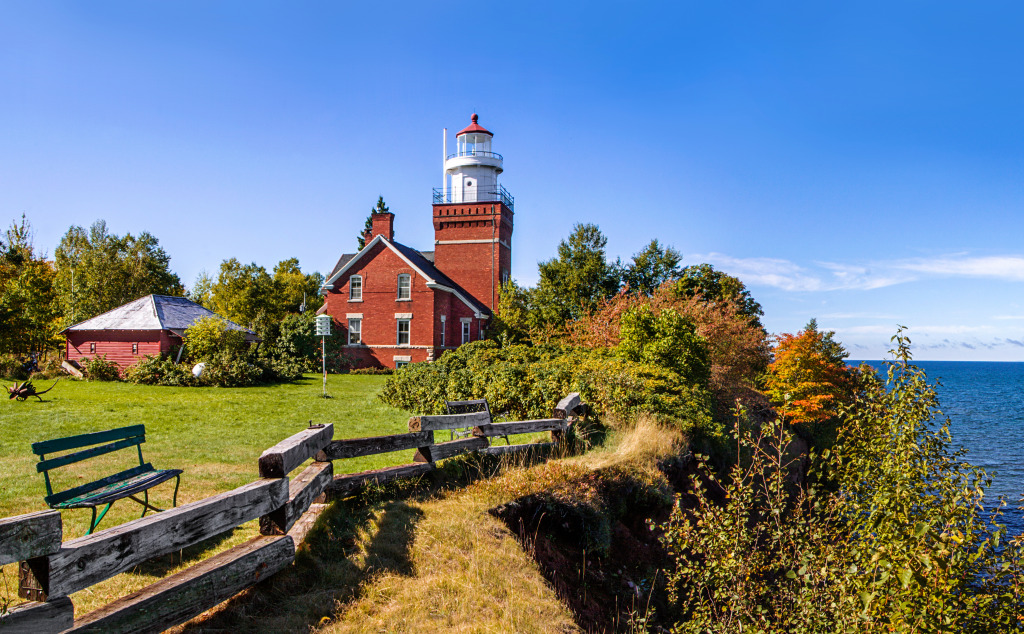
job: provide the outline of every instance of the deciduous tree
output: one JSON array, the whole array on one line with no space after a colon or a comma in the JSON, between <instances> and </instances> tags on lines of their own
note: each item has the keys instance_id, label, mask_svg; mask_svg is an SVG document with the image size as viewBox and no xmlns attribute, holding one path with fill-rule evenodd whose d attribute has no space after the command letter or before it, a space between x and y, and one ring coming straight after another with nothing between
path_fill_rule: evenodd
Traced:
<instances>
[{"instance_id":1,"label":"deciduous tree","mask_svg":"<svg viewBox=\"0 0 1024 634\"><path fill-rule=\"evenodd\" d=\"M623 281L628 287L631 292L647 295L651 295L659 286L666 282L676 280L682 276L683 270L678 266L683 256L671 247L662 247L657 239L653 239L644 249L634 255L631 262L623 268Z\"/></svg>"},{"instance_id":2,"label":"deciduous tree","mask_svg":"<svg viewBox=\"0 0 1024 634\"><path fill-rule=\"evenodd\" d=\"M739 311L761 328L760 318L764 313L759 303L754 300L742 281L715 269L712 265L704 263L698 265L685 267L675 286L676 293L682 297L700 297L708 301L726 300L735 303Z\"/></svg>"},{"instance_id":3,"label":"deciduous tree","mask_svg":"<svg viewBox=\"0 0 1024 634\"><path fill-rule=\"evenodd\" d=\"M540 281L536 290L535 303L542 322L563 327L568 322L595 311L601 301L615 294L619 287L620 275L617 265L607 261L605 251L607 239L595 224L576 224L572 234L559 244L557 257L539 264Z\"/></svg>"},{"instance_id":4,"label":"deciduous tree","mask_svg":"<svg viewBox=\"0 0 1024 634\"><path fill-rule=\"evenodd\" d=\"M56 272L56 286L61 300L65 324L77 323L148 294L179 296L185 292L180 280L169 268L170 258L153 235L147 232L134 236L129 233L122 237L110 233L105 222L101 220L94 222L87 233L81 226L72 226L62 239L55 253Z\"/></svg>"},{"instance_id":5,"label":"deciduous tree","mask_svg":"<svg viewBox=\"0 0 1024 634\"><path fill-rule=\"evenodd\" d=\"M23 214L20 224L13 222L0 241L0 352L15 353L41 352L57 347L59 343L58 331L60 310L54 285L56 274L52 263L46 260L45 255L36 251L33 244L31 227Z\"/></svg>"},{"instance_id":6,"label":"deciduous tree","mask_svg":"<svg viewBox=\"0 0 1024 634\"><path fill-rule=\"evenodd\" d=\"M839 343L834 340L834 331L822 332L818 330L813 319L806 329L794 335L785 333L777 337L773 361L770 366L766 381L766 393L788 423L815 423L835 418L842 407L852 402L856 385L854 373L843 361L849 355Z\"/></svg>"}]
</instances>

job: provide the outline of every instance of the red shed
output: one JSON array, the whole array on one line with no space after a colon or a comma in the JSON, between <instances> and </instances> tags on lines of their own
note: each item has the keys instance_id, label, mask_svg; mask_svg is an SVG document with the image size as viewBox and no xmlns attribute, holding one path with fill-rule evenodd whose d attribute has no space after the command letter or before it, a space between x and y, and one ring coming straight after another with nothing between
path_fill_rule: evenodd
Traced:
<instances>
[{"instance_id":1,"label":"red shed","mask_svg":"<svg viewBox=\"0 0 1024 634\"><path fill-rule=\"evenodd\" d=\"M146 355L157 355L169 352L173 346L180 345L185 330L197 320L206 317L220 317L211 311L185 298L157 295L148 295L85 321L69 327L62 332L66 335L66 355L69 360L80 360L99 355L117 364L123 369L135 364ZM248 341L260 341L254 333L228 320L224 320L229 328L244 331Z\"/></svg>"}]
</instances>

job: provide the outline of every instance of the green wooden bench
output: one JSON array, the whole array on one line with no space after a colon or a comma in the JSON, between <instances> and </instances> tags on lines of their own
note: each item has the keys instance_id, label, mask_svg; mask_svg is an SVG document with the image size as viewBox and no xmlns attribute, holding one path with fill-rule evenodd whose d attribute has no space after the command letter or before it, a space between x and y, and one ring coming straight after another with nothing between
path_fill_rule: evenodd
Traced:
<instances>
[{"instance_id":1,"label":"green wooden bench","mask_svg":"<svg viewBox=\"0 0 1024 634\"><path fill-rule=\"evenodd\" d=\"M143 460L141 445L145 440L145 425L134 425L122 428L32 443L32 452L40 457L36 470L44 474L47 492L45 502L54 509L91 508L92 514L88 534L92 533L115 501L127 497L143 506L142 517L148 510L159 511L164 510L150 504L147 490L172 478L176 479L173 501L175 507L182 469L158 470ZM54 493L51 484L50 471L64 466L123 449L128 449L133 446L137 447L139 466L105 477L99 480ZM47 454L86 448L90 448L46 459ZM106 504L104 508L97 518L97 507ZM143 499L136 498L137 493L143 493Z\"/></svg>"}]
</instances>

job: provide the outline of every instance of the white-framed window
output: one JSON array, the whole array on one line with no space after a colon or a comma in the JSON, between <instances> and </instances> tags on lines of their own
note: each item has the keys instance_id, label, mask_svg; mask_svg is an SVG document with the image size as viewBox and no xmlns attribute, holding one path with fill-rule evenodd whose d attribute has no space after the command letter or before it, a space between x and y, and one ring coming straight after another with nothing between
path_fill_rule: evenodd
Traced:
<instances>
[{"instance_id":1,"label":"white-framed window","mask_svg":"<svg viewBox=\"0 0 1024 634\"><path fill-rule=\"evenodd\" d=\"M410 319L397 319L397 345L410 345Z\"/></svg>"},{"instance_id":2,"label":"white-framed window","mask_svg":"<svg viewBox=\"0 0 1024 634\"><path fill-rule=\"evenodd\" d=\"M446 344L446 315L440 315L441 325L441 345L443 348Z\"/></svg>"},{"instance_id":3,"label":"white-framed window","mask_svg":"<svg viewBox=\"0 0 1024 634\"><path fill-rule=\"evenodd\" d=\"M349 283L350 292L349 299L351 301L362 301L362 284L363 280L361 275L354 275L350 276Z\"/></svg>"},{"instance_id":4,"label":"white-framed window","mask_svg":"<svg viewBox=\"0 0 1024 634\"><path fill-rule=\"evenodd\" d=\"M361 344L361 318L348 318L348 344Z\"/></svg>"},{"instance_id":5,"label":"white-framed window","mask_svg":"<svg viewBox=\"0 0 1024 634\"><path fill-rule=\"evenodd\" d=\"M398 276L397 295L397 300L411 300L411 275L407 274L401 274Z\"/></svg>"},{"instance_id":6,"label":"white-framed window","mask_svg":"<svg viewBox=\"0 0 1024 634\"><path fill-rule=\"evenodd\" d=\"M470 342L471 323L470 319L466 318L461 320L462 332L462 338L461 343L464 344Z\"/></svg>"},{"instance_id":7,"label":"white-framed window","mask_svg":"<svg viewBox=\"0 0 1024 634\"><path fill-rule=\"evenodd\" d=\"M510 275L508 270L502 270L501 275L501 282L502 284L506 284L508 283L510 279Z\"/></svg>"},{"instance_id":8,"label":"white-framed window","mask_svg":"<svg viewBox=\"0 0 1024 634\"><path fill-rule=\"evenodd\" d=\"M395 368L399 369L408 365L411 363L411 356L394 356L393 359L395 364Z\"/></svg>"},{"instance_id":9,"label":"white-framed window","mask_svg":"<svg viewBox=\"0 0 1024 634\"><path fill-rule=\"evenodd\" d=\"M404 361L400 360L395 362L396 366L396 370L406 366L410 364L410 361Z\"/></svg>"}]
</instances>

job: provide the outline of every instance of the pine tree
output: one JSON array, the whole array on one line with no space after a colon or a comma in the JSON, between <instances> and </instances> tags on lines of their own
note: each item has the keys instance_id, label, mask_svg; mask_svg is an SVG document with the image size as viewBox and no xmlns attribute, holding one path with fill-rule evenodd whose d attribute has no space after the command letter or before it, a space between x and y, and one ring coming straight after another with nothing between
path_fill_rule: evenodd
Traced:
<instances>
[{"instance_id":1,"label":"pine tree","mask_svg":"<svg viewBox=\"0 0 1024 634\"><path fill-rule=\"evenodd\" d=\"M357 237L358 249L361 250L365 247L367 241L367 237L372 229L372 224L373 214L389 213L389 209L383 199L382 195L380 195L375 207L371 209L370 214L367 216L362 233Z\"/></svg>"}]
</instances>

